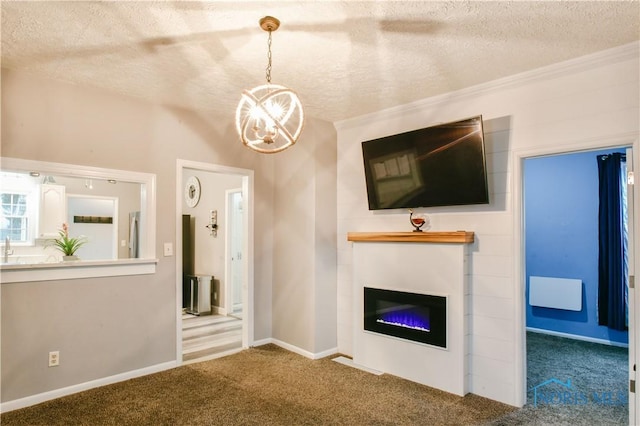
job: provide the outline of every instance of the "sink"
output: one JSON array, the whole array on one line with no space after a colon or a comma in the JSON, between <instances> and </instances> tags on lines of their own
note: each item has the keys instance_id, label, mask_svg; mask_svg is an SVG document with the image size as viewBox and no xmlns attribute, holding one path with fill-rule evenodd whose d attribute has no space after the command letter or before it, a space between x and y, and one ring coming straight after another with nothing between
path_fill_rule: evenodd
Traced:
<instances>
[{"instance_id":1,"label":"sink","mask_svg":"<svg viewBox=\"0 0 640 426\"><path fill-rule=\"evenodd\" d=\"M9 258L7 262L2 261L1 263L0 261L0 266L1 266L23 265L31 262L24 258L29 256L25 256L13 255L14 256L9 256Z\"/></svg>"},{"instance_id":2,"label":"sink","mask_svg":"<svg viewBox=\"0 0 640 426\"><path fill-rule=\"evenodd\" d=\"M3 261L0 261L0 266L26 265L44 263L46 258L41 254L17 254L15 253L8 256L8 262L4 262L4 258L0 258Z\"/></svg>"}]
</instances>

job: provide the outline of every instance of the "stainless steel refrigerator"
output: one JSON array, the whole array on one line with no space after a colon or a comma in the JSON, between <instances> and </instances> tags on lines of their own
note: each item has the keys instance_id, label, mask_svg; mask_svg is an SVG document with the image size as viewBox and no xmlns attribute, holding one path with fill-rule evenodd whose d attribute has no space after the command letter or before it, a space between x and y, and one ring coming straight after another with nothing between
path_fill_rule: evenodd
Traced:
<instances>
[{"instance_id":1,"label":"stainless steel refrigerator","mask_svg":"<svg viewBox=\"0 0 640 426\"><path fill-rule=\"evenodd\" d=\"M140 211L134 212L129 212L129 258L139 258L140 256L139 250L140 228Z\"/></svg>"}]
</instances>

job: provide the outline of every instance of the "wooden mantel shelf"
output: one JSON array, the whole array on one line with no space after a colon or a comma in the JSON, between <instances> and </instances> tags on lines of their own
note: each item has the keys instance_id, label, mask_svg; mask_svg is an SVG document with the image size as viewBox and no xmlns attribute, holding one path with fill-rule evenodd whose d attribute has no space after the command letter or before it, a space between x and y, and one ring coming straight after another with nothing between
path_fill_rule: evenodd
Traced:
<instances>
[{"instance_id":1,"label":"wooden mantel shelf","mask_svg":"<svg viewBox=\"0 0 640 426\"><path fill-rule=\"evenodd\" d=\"M356 242L409 242L432 243L474 243L474 233L465 231L455 231L453 232L349 232L346 240Z\"/></svg>"}]
</instances>

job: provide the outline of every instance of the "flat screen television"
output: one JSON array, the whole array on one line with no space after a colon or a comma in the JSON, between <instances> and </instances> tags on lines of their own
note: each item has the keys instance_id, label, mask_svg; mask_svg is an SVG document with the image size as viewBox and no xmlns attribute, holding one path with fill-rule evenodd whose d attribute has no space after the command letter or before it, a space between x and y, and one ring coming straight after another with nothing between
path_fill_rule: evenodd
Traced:
<instances>
[{"instance_id":1,"label":"flat screen television","mask_svg":"<svg viewBox=\"0 0 640 426\"><path fill-rule=\"evenodd\" d=\"M485 204L489 201L482 115L363 142L362 145L369 210Z\"/></svg>"}]
</instances>

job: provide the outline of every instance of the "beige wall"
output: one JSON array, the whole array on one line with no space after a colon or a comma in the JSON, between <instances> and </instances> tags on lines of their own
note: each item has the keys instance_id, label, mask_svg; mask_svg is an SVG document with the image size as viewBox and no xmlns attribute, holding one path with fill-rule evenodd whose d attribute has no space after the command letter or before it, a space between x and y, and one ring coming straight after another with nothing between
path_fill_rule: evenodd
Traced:
<instances>
[{"instance_id":1,"label":"beige wall","mask_svg":"<svg viewBox=\"0 0 640 426\"><path fill-rule=\"evenodd\" d=\"M337 211L336 198L337 176L337 152L335 127L327 125L313 128L315 145L312 157L314 162L315 172L315 185L314 190L316 199L314 213L314 250L315 260L314 275L315 285L313 297L314 303L313 319L314 323L313 344L314 353L337 350Z\"/></svg>"},{"instance_id":2,"label":"beige wall","mask_svg":"<svg viewBox=\"0 0 640 426\"><path fill-rule=\"evenodd\" d=\"M334 127L327 123L318 123L313 128L307 127L304 134L310 138L277 156L276 163L276 186L274 224L275 250L278 254L274 259L273 320L273 337L314 354L330 352L336 348L336 154L336 136Z\"/></svg>"},{"instance_id":3,"label":"beige wall","mask_svg":"<svg viewBox=\"0 0 640 426\"><path fill-rule=\"evenodd\" d=\"M212 300L212 305L228 309L225 305L225 246L226 231L225 224L227 220L226 213L226 190L233 189L241 189L242 183L242 177L237 175L228 175L197 170L185 169L182 176L183 187L190 176L196 176L201 184L201 197L199 203L193 208L187 206L183 196L182 203L182 214L191 215L195 220L194 244L195 250L194 264L196 275L210 275L214 277L214 282L216 300ZM217 237L212 237L207 226L209 222L211 210L217 210L218 224Z\"/></svg>"},{"instance_id":4,"label":"beige wall","mask_svg":"<svg viewBox=\"0 0 640 426\"><path fill-rule=\"evenodd\" d=\"M2 401L6 402L160 364L175 359L175 289L167 284L174 279L170 274L160 271L154 275L141 275L128 279L120 277L2 284L2 361ZM48 368L47 353L60 350L60 366Z\"/></svg>"},{"instance_id":5,"label":"beige wall","mask_svg":"<svg viewBox=\"0 0 640 426\"><path fill-rule=\"evenodd\" d=\"M254 170L255 183L254 336L256 340L272 338L272 303L273 261L282 245L273 245L280 235L273 231L274 180L274 156L261 155L248 150L239 143L231 122L235 106L230 106L229 117L218 117L149 104L124 96L47 80L34 76L2 69L2 156L154 173L157 177L156 256L159 260L155 275L9 284L1 285L2 402L7 401L176 360L176 282L175 257L162 257L162 243L176 241L176 180L176 158ZM305 127L307 131L291 152L313 142L314 127L333 129L331 125L310 119ZM61 366L54 368L46 368L47 352L60 350ZM304 202L297 211L306 229L312 228L314 216L307 213ZM309 304L307 296L294 294L287 295L290 307ZM295 340L295 332L282 331L279 338L290 344L302 343L308 351L314 347ZM313 311L300 310L292 313L303 317L313 315ZM304 180L313 186L314 174L305 173ZM329 142L335 152L335 132ZM304 281L310 279L306 272L301 274ZM287 191L307 189L286 187ZM284 276L293 271L280 270ZM334 336L335 347L335 328L328 333Z\"/></svg>"}]
</instances>

